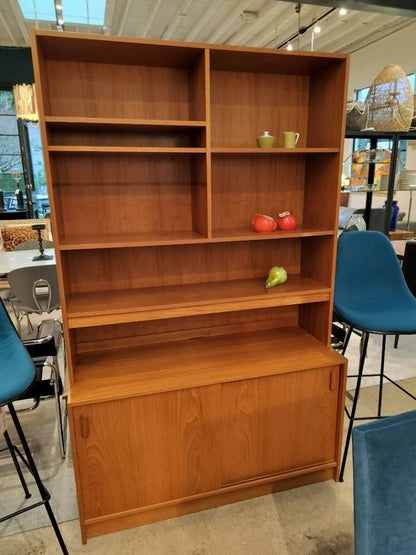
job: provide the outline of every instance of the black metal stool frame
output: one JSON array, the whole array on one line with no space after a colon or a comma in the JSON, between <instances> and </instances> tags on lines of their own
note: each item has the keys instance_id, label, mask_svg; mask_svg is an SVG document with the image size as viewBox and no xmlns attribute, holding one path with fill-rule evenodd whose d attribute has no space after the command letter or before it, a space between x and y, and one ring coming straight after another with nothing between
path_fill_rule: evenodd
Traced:
<instances>
[{"instance_id":1,"label":"black metal stool frame","mask_svg":"<svg viewBox=\"0 0 416 555\"><path fill-rule=\"evenodd\" d=\"M40 477L27 442L22 428L12 403L8 403L7 406L15 427L24 452L24 456L16 446L12 444L11 440L7 431L4 432L7 448L10 452L14 464L24 491L26 499L31 496L22 472L16 453L33 476L41 497L41 501L39 501L12 513L0 518L0 522L10 519L39 506L44 505L61 548L63 554L68 555L67 549L51 507L49 502L50 500L50 494L43 484Z\"/></svg>"},{"instance_id":2,"label":"black metal stool frame","mask_svg":"<svg viewBox=\"0 0 416 555\"><path fill-rule=\"evenodd\" d=\"M347 378L357 378L351 411L350 413L345 405L345 411L349 419L349 423L340 470L339 479L340 483L344 481L344 474L348 452L353 426L355 420L371 420L384 418L388 415L381 415L383 388L383 380L385 379L416 401L416 397L393 380L384 374L386 335L396 335L397 332L380 332L361 329L356 326L354 326L337 315L341 322L345 323L349 328L347 332L342 350L342 354L344 355L349 343L352 332L357 330L361 332L360 356L358 374L348 375ZM379 386L377 415L373 415L365 417L355 417L356 410L360 391L361 381L363 377L380 377ZM370 334L382 335L382 346L380 372L363 375L364 367L368 344Z\"/></svg>"}]
</instances>

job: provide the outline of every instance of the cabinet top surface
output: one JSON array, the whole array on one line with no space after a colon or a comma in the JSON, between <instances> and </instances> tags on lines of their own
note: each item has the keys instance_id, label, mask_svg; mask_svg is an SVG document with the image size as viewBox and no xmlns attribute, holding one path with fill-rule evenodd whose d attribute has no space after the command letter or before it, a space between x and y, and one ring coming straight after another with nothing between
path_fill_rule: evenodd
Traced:
<instances>
[{"instance_id":1,"label":"cabinet top surface","mask_svg":"<svg viewBox=\"0 0 416 555\"><path fill-rule=\"evenodd\" d=\"M238 56L245 53L247 57L261 53L265 58L287 60L287 70L294 63L300 67L296 71L302 71L302 63L307 61L307 65L303 68L303 72L307 73L323 62L326 64L331 61L338 63L349 59L349 53L293 52L265 48L170 41L151 39L101 36L101 35L40 30L32 29L31 34L32 45L37 44L43 51L44 57L52 59L63 59L88 58L93 48L97 56L100 49L104 48L103 56L107 55L105 50L112 49L117 50L121 47L124 49L140 46L150 55L173 49L176 56L197 56L207 49L211 51L211 65L213 69L222 69L223 64L230 64L239 65ZM125 49L124 51L125 56L120 57L117 63L132 63L127 61ZM159 65L157 58L148 61L149 65ZM78 43L80 50L74 48ZM244 65L244 60L240 63Z\"/></svg>"},{"instance_id":2,"label":"cabinet top surface","mask_svg":"<svg viewBox=\"0 0 416 555\"><path fill-rule=\"evenodd\" d=\"M250 333L244 333L188 340L121 350L85 353L79 357L78 365L79 379L71 391L70 401L72 405L108 400L115 397L122 398L157 393L191 387L197 387L234 381L300 371L307 369L328 367L346 363L346 359L338 353L327 347L300 328L293 327Z\"/></svg>"}]
</instances>

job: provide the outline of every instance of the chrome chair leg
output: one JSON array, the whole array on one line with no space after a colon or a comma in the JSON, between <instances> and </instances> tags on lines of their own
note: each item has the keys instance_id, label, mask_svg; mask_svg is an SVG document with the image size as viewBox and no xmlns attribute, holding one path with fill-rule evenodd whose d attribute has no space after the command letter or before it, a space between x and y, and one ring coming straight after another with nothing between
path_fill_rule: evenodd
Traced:
<instances>
[{"instance_id":1,"label":"chrome chair leg","mask_svg":"<svg viewBox=\"0 0 416 555\"><path fill-rule=\"evenodd\" d=\"M353 329L350 325L347 329L347 330L343 346L342 351L342 355L345 355L345 353L349 343Z\"/></svg>"}]
</instances>

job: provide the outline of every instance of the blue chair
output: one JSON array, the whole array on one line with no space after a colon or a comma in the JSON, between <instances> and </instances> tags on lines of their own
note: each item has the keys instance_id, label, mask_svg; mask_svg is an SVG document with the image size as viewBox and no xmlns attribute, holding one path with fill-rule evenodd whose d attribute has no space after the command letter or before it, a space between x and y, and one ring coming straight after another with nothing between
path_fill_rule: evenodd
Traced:
<instances>
[{"instance_id":1,"label":"blue chair","mask_svg":"<svg viewBox=\"0 0 416 555\"><path fill-rule=\"evenodd\" d=\"M382 399L384 378L415 400L415 396L410 393L384 373L384 364L386 340L386 335L416 334L416 299L409 290L400 267L398 259L388 238L378 231L356 231L342 234L338 241L334 297L334 312L339 321L346 325L348 330L342 351L344 355L353 331L361 334L361 347L358 374L348 376L357 378L351 411L346 408L346 413L349 418L349 423L341 466L339 480L343 482L343 477L354 420L367 420L373 418L382 418ZM371 333L382 335L381 365L379 373L365 375L364 377L375 376L379 377L378 407L376 415L357 418L356 412L369 337Z\"/></svg>"},{"instance_id":2,"label":"blue chair","mask_svg":"<svg viewBox=\"0 0 416 555\"><path fill-rule=\"evenodd\" d=\"M398 415L356 426L352 432L353 456L354 518L355 555L415 555L416 549L416 410Z\"/></svg>"},{"instance_id":3,"label":"blue chair","mask_svg":"<svg viewBox=\"0 0 416 555\"><path fill-rule=\"evenodd\" d=\"M13 518L31 509L44 505L49 517L63 553L68 553L57 523L49 502L51 496L44 486L41 480L12 402L19 400L31 387L35 379L35 369L31 358L16 331L2 302L0 302L0 407L7 406L18 435L24 454L13 444L6 429L3 434L6 442L6 449L9 450L25 494L26 499L31 496L20 467L18 456L32 475L40 494L42 500L0 518L0 522Z\"/></svg>"}]
</instances>

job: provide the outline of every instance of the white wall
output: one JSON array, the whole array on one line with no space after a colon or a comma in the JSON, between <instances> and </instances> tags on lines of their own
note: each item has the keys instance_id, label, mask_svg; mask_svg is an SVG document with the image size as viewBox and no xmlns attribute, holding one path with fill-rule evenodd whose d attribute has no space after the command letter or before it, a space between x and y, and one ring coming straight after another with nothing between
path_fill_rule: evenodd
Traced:
<instances>
[{"instance_id":1,"label":"white wall","mask_svg":"<svg viewBox=\"0 0 416 555\"><path fill-rule=\"evenodd\" d=\"M416 73L416 21L404 29L394 33L378 41L374 36L375 42L369 46L351 54L348 93L348 97L354 99L354 90L370 86L375 77L379 74L386 65L392 64L396 64L401 66L407 74Z\"/></svg>"}]
</instances>

